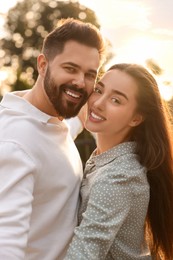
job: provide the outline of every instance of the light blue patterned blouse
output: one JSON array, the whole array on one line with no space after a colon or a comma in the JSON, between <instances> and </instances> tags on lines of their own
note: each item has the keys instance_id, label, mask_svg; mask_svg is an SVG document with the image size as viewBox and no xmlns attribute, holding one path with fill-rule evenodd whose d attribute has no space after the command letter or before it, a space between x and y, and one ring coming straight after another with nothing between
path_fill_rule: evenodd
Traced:
<instances>
[{"instance_id":1,"label":"light blue patterned blouse","mask_svg":"<svg viewBox=\"0 0 173 260\"><path fill-rule=\"evenodd\" d=\"M144 223L147 211L149 200L149 186L146 175L146 170L139 162L138 157L135 153L135 142L126 142L115 147L99 155L92 154L87 163L81 188L81 203L79 213L79 220L80 226L75 228L74 236L65 260L100 260L104 259L109 260L113 259L120 260L146 260L151 259L144 237Z\"/></svg>"}]
</instances>

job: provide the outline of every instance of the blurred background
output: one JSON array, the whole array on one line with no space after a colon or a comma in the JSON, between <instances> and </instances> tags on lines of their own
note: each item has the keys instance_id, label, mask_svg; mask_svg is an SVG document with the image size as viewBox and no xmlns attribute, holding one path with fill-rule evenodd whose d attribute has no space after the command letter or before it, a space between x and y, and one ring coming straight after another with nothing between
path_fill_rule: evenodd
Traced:
<instances>
[{"instance_id":1,"label":"blurred background","mask_svg":"<svg viewBox=\"0 0 173 260\"><path fill-rule=\"evenodd\" d=\"M43 39L56 25L58 20L62 18L73 17L81 20L85 22L90 22L97 26L101 31L108 45L107 52L107 58L102 68L103 71L113 64L121 62L130 62L142 64L152 72L157 80L162 97L172 108L173 104L173 19L172 11L173 9L173 0L108 0L104 1L96 0L73 0L69 1L51 0L6 0L0 2L0 99L8 91L27 89L33 86L37 75L36 62L36 58L40 51ZM84 130L75 141L80 153L84 164L95 147L95 141L91 135L85 130Z\"/></svg>"}]
</instances>

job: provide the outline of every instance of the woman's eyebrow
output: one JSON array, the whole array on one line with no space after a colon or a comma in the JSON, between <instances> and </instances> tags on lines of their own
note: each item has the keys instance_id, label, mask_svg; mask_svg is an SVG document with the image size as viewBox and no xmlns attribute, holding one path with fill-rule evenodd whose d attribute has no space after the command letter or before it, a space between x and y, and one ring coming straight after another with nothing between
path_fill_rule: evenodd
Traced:
<instances>
[{"instance_id":1,"label":"woman's eyebrow","mask_svg":"<svg viewBox=\"0 0 173 260\"><path fill-rule=\"evenodd\" d=\"M120 91L116 90L112 90L112 92L124 97L128 102L128 98L127 95Z\"/></svg>"},{"instance_id":2,"label":"woman's eyebrow","mask_svg":"<svg viewBox=\"0 0 173 260\"><path fill-rule=\"evenodd\" d=\"M114 90L113 88L112 92L124 97L127 101L128 99L127 95L122 92L118 90ZM104 88L105 88L105 84L103 82L99 81L98 80L97 84Z\"/></svg>"},{"instance_id":3,"label":"woman's eyebrow","mask_svg":"<svg viewBox=\"0 0 173 260\"><path fill-rule=\"evenodd\" d=\"M100 81L98 81L97 84L104 88L105 87L104 83L103 83Z\"/></svg>"}]
</instances>

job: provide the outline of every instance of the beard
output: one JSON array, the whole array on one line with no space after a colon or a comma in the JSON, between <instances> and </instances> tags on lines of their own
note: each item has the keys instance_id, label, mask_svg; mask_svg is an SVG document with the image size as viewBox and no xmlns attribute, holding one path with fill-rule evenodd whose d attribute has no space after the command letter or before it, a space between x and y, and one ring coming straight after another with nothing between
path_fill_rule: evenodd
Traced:
<instances>
[{"instance_id":1,"label":"beard","mask_svg":"<svg viewBox=\"0 0 173 260\"><path fill-rule=\"evenodd\" d=\"M77 85L67 84L62 84L58 86L51 77L50 69L48 68L45 76L44 83L44 88L47 95L54 108L59 116L60 116L67 119L73 117L75 117L79 112L81 108L87 101L89 97L88 93L83 89L80 89L75 86ZM65 93L66 89L72 90L80 94L81 97L79 102L77 104L71 101L65 99Z\"/></svg>"}]
</instances>

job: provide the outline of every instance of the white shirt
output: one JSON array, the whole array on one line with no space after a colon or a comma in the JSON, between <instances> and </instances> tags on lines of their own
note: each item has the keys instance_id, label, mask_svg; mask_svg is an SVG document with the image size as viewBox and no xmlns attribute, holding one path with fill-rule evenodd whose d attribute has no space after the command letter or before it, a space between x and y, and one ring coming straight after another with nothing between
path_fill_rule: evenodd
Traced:
<instances>
[{"instance_id":1,"label":"white shirt","mask_svg":"<svg viewBox=\"0 0 173 260\"><path fill-rule=\"evenodd\" d=\"M82 123L78 117L78 116L68 119L66 119L66 123L68 124L71 136L72 136L73 140L75 140L79 134L83 131L84 127L83 127Z\"/></svg>"},{"instance_id":2,"label":"white shirt","mask_svg":"<svg viewBox=\"0 0 173 260\"><path fill-rule=\"evenodd\" d=\"M0 110L0 215L0 259L9 260L29 259L36 260L59 260L63 259L73 234L77 221L78 195L82 176L82 165L79 154L71 137L66 122L53 118L42 112L25 100L20 97L23 92L9 93L5 95L1 103Z\"/></svg>"}]
</instances>

